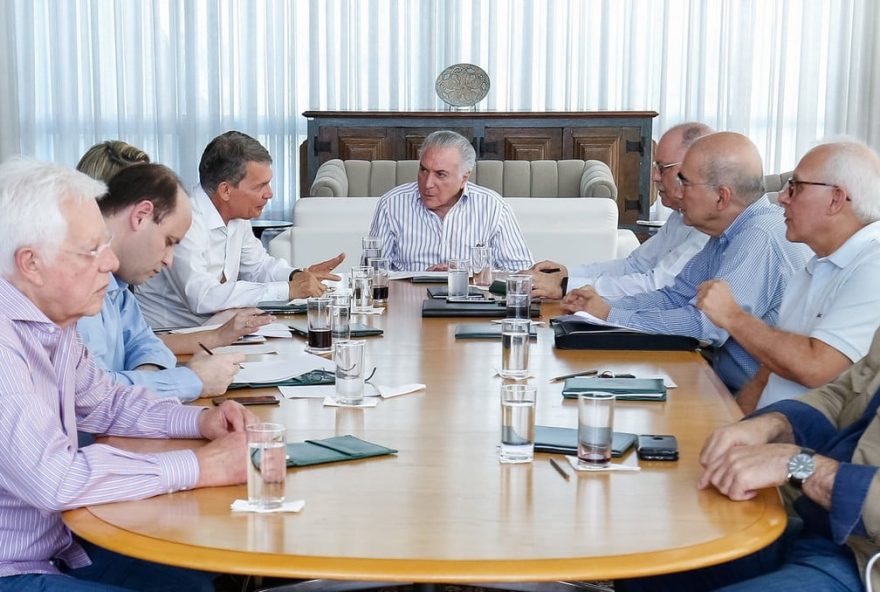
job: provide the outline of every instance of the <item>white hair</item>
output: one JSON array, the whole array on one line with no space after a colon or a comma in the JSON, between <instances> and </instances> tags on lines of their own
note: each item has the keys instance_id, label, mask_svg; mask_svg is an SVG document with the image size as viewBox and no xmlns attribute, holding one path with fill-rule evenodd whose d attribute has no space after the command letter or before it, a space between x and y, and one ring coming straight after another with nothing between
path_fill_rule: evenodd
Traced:
<instances>
[{"instance_id":1,"label":"white hair","mask_svg":"<svg viewBox=\"0 0 880 592\"><path fill-rule=\"evenodd\" d=\"M829 154L822 164L823 177L820 181L845 187L851 200L853 212L862 223L871 223L880 219L880 158L867 144L849 139L821 144L814 149L830 150Z\"/></svg>"},{"instance_id":2,"label":"white hair","mask_svg":"<svg viewBox=\"0 0 880 592\"><path fill-rule=\"evenodd\" d=\"M62 203L78 204L93 200L106 193L106 185L70 168L55 164L16 157L0 164L0 238L0 275L9 279L15 272L15 253L23 247L32 247L48 257L53 258L67 235L67 222L60 208Z\"/></svg>"},{"instance_id":3,"label":"white hair","mask_svg":"<svg viewBox=\"0 0 880 592\"><path fill-rule=\"evenodd\" d=\"M423 142L418 151L419 160L427 150L437 148L455 148L459 152L461 161L459 174L464 175L473 171L475 164L476 156L474 148L468 140L463 136L455 132L446 130L438 130L428 135Z\"/></svg>"}]
</instances>

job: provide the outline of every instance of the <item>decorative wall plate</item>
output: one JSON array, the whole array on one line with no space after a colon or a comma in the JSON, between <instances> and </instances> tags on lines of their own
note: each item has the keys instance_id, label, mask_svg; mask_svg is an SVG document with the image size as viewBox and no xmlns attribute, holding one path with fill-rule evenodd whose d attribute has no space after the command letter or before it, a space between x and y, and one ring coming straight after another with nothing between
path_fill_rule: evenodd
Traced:
<instances>
[{"instance_id":1,"label":"decorative wall plate","mask_svg":"<svg viewBox=\"0 0 880 592\"><path fill-rule=\"evenodd\" d=\"M443 70L437 78L435 84L435 90L441 100L453 107L471 107L486 97L490 88L490 78L484 70L473 64L462 63L450 66Z\"/></svg>"}]
</instances>

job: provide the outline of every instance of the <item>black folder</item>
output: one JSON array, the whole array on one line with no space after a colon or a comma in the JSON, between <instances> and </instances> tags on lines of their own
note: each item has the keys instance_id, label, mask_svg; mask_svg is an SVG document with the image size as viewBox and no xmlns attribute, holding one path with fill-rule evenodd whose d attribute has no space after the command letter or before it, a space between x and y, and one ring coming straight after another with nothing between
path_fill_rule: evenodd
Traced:
<instances>
[{"instance_id":1,"label":"black folder","mask_svg":"<svg viewBox=\"0 0 880 592\"><path fill-rule=\"evenodd\" d=\"M692 351L698 348L699 343L696 339L685 336L644 333L636 330L594 324L575 316L554 317L550 322L555 334L555 346L560 349L642 350Z\"/></svg>"},{"instance_id":2,"label":"black folder","mask_svg":"<svg viewBox=\"0 0 880 592\"><path fill-rule=\"evenodd\" d=\"M487 323L465 323L456 325L454 333L455 339L501 339L502 333L502 325L498 323L485 322ZM534 341L537 337L537 333L534 325L530 325L530 339Z\"/></svg>"},{"instance_id":3,"label":"black folder","mask_svg":"<svg viewBox=\"0 0 880 592\"><path fill-rule=\"evenodd\" d=\"M534 448L536 452L561 453L559 454L573 455L577 454L577 429L561 427L535 425L535 441ZM636 434L617 432L612 432L612 457L620 457L635 444L637 438Z\"/></svg>"}]
</instances>

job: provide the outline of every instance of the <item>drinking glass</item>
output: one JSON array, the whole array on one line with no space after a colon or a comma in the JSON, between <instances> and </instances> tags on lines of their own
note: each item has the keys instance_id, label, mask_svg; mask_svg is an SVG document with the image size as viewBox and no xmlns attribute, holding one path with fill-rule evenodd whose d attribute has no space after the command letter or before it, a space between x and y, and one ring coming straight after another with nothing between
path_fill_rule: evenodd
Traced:
<instances>
[{"instance_id":1,"label":"drinking glass","mask_svg":"<svg viewBox=\"0 0 880 592\"><path fill-rule=\"evenodd\" d=\"M284 500L287 470L286 465L286 429L284 425L275 423L259 423L246 426L246 435L248 447L248 471L247 475L248 501L251 506L261 509L271 509L280 507Z\"/></svg>"},{"instance_id":2,"label":"drinking glass","mask_svg":"<svg viewBox=\"0 0 880 592\"><path fill-rule=\"evenodd\" d=\"M581 466L598 468L605 467L610 463L612 455L613 416L615 395L605 392L586 392L578 394L578 462Z\"/></svg>"},{"instance_id":3,"label":"drinking glass","mask_svg":"<svg viewBox=\"0 0 880 592\"><path fill-rule=\"evenodd\" d=\"M308 327L307 350L315 353L328 353L331 349L331 311L330 309L331 299L323 296L321 297L313 297L307 299L307 309Z\"/></svg>"},{"instance_id":4,"label":"drinking glass","mask_svg":"<svg viewBox=\"0 0 880 592\"><path fill-rule=\"evenodd\" d=\"M470 267L470 259L448 259L448 298L466 298L468 295L468 278Z\"/></svg>"},{"instance_id":5,"label":"drinking glass","mask_svg":"<svg viewBox=\"0 0 880 592\"><path fill-rule=\"evenodd\" d=\"M488 289L491 285L493 280L492 267L491 248L484 246L475 246L471 248L471 261L474 281L474 285L479 288Z\"/></svg>"},{"instance_id":6,"label":"drinking glass","mask_svg":"<svg viewBox=\"0 0 880 592\"><path fill-rule=\"evenodd\" d=\"M533 461L534 451L534 434L536 395L537 389L534 385L513 384L501 386L501 409L502 413L501 428L501 441L499 459L501 463L524 463Z\"/></svg>"},{"instance_id":7,"label":"drinking glass","mask_svg":"<svg viewBox=\"0 0 880 592\"><path fill-rule=\"evenodd\" d=\"M352 267L351 273L352 293L351 310L352 314L360 314L372 312L373 306L372 278L373 267L365 266Z\"/></svg>"}]
</instances>

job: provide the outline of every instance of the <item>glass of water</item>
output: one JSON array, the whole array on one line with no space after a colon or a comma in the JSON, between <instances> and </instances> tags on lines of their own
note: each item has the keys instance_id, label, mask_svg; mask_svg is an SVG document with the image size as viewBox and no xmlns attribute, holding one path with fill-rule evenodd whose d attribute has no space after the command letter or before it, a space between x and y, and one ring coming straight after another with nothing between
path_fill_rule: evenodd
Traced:
<instances>
[{"instance_id":1,"label":"glass of water","mask_svg":"<svg viewBox=\"0 0 880 592\"><path fill-rule=\"evenodd\" d=\"M286 429L284 425L275 423L259 423L246 426L246 435L248 446L248 469L247 480L249 505L261 509L272 509L280 507L284 500L287 471L286 464Z\"/></svg>"},{"instance_id":2,"label":"glass of water","mask_svg":"<svg viewBox=\"0 0 880 592\"><path fill-rule=\"evenodd\" d=\"M369 266L360 266L351 268L351 286L352 290L351 313L356 314L371 313L373 308L373 295L372 286L373 268Z\"/></svg>"},{"instance_id":3,"label":"glass of water","mask_svg":"<svg viewBox=\"0 0 880 592\"><path fill-rule=\"evenodd\" d=\"M532 280L531 276L523 274L515 274L509 276L506 281L506 316L509 318L530 319L530 314L531 296Z\"/></svg>"},{"instance_id":4,"label":"glass of water","mask_svg":"<svg viewBox=\"0 0 880 592\"><path fill-rule=\"evenodd\" d=\"M502 358L500 374L503 378L522 379L528 377L529 365L530 331L530 321L526 319L502 319Z\"/></svg>"},{"instance_id":5,"label":"glass of water","mask_svg":"<svg viewBox=\"0 0 880 592\"><path fill-rule=\"evenodd\" d=\"M350 311L351 301L349 292L346 290L336 290L329 296L330 300L331 334L332 342L343 340L350 339Z\"/></svg>"},{"instance_id":6,"label":"glass of water","mask_svg":"<svg viewBox=\"0 0 880 592\"><path fill-rule=\"evenodd\" d=\"M467 298L469 289L468 282L470 267L470 259L448 259L448 298Z\"/></svg>"},{"instance_id":7,"label":"glass of water","mask_svg":"<svg viewBox=\"0 0 880 592\"><path fill-rule=\"evenodd\" d=\"M365 381L364 362L365 340L340 340L334 344L334 360L336 368L335 376L336 396L337 403L344 405L359 405L363 402Z\"/></svg>"},{"instance_id":8,"label":"glass of water","mask_svg":"<svg viewBox=\"0 0 880 592\"><path fill-rule=\"evenodd\" d=\"M499 459L501 463L521 463L532 462L534 455L534 434L536 399L537 388L533 385L515 384L501 386L501 441Z\"/></svg>"},{"instance_id":9,"label":"glass of water","mask_svg":"<svg viewBox=\"0 0 880 592\"><path fill-rule=\"evenodd\" d=\"M374 304L381 305L387 303L389 292L390 259L376 257L369 260L368 264L373 270L373 282L372 284Z\"/></svg>"},{"instance_id":10,"label":"glass of water","mask_svg":"<svg viewBox=\"0 0 880 592\"><path fill-rule=\"evenodd\" d=\"M488 289L491 285L493 280L491 251L490 247L484 246L475 246L471 248L471 260L473 272L474 284L477 288Z\"/></svg>"},{"instance_id":11,"label":"glass of water","mask_svg":"<svg viewBox=\"0 0 880 592\"><path fill-rule=\"evenodd\" d=\"M382 239L379 237L368 236L366 237L362 237L362 254L360 264L361 266L365 266L369 265L369 260L372 258L377 258L382 257Z\"/></svg>"}]
</instances>

